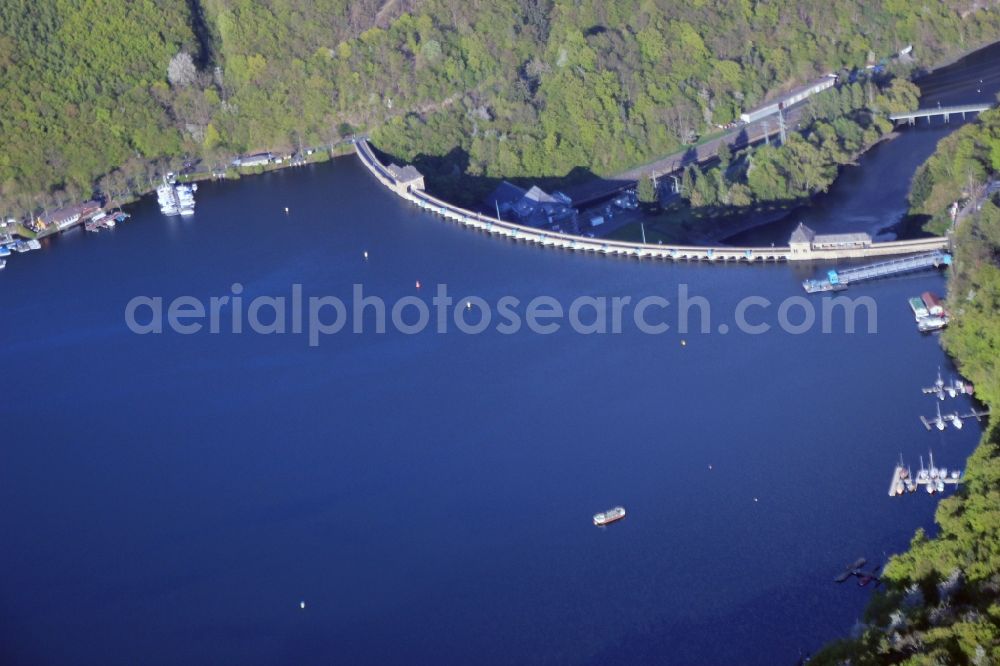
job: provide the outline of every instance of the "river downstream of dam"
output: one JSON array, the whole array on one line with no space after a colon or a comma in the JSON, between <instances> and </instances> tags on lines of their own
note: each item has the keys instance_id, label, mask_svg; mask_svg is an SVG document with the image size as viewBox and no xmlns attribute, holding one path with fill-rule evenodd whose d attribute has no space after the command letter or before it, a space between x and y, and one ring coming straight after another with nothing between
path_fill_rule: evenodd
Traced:
<instances>
[{"instance_id":1,"label":"river downstream of dam","mask_svg":"<svg viewBox=\"0 0 1000 666\"><path fill-rule=\"evenodd\" d=\"M1 549L0 662L42 664L311 663L617 663L788 664L851 630L871 591L831 579L860 555L874 564L905 548L917 527L932 528L937 497L921 493L890 499L885 489L900 455L914 467L932 450L937 464L959 469L980 438L979 426L928 432L920 422L938 404L920 389L955 373L936 336L917 333L907 297L946 290L944 274L930 272L859 286L845 293L875 303L875 333L865 323L849 333L840 313L824 332L818 298L816 325L801 328L801 301L784 322L778 309L825 265L714 266L583 255L504 241L451 224L399 201L352 158L201 187L194 217L165 219L147 197L113 233L68 233L7 265L0 294L0 362L8 394L0 407L5 441L0 450ZM214 298L335 297L352 313L357 286L386 303L389 325L379 333L375 305L336 333L259 332L232 326L228 301L218 331L135 333L126 324L127 306L137 298L208 303ZM897 222L910 176L932 149L939 130L919 127L877 148L802 217L817 231L878 230ZM464 333L455 320L476 297L490 307L515 298L521 327ZM420 332L391 325L393 305L405 301L404 324L412 324L421 300L432 314L439 284L455 299L442 334L435 318ZM527 325L526 304L542 296L567 311L582 301L583 331L566 317L547 333ZM942 95L958 96L981 77L961 65L935 74ZM671 305L648 313L669 330L640 330L630 308L648 296L665 298ZM628 297L621 332L600 332L598 308ZM593 526L592 514L621 504L628 517L603 529ZM677 307L685 297L704 300L683 334ZM741 331L740 306L756 303L744 316L768 330ZM751 232L765 243L787 232L780 225ZM943 408L969 410L968 398L955 398Z\"/></svg>"}]
</instances>

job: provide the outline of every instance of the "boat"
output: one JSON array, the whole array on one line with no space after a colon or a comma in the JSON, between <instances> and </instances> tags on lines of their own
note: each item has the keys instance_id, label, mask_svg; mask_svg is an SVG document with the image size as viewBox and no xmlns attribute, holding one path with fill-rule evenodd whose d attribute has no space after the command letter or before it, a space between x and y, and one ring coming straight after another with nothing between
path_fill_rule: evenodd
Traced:
<instances>
[{"instance_id":1,"label":"boat","mask_svg":"<svg viewBox=\"0 0 1000 666\"><path fill-rule=\"evenodd\" d=\"M616 506L606 511L598 513L593 516L593 521L595 526L603 526L622 519L625 517L626 513L624 508L620 506Z\"/></svg>"},{"instance_id":2,"label":"boat","mask_svg":"<svg viewBox=\"0 0 1000 666\"><path fill-rule=\"evenodd\" d=\"M12 247L15 252L22 253L40 249L40 242L34 239L29 240L20 240L15 242Z\"/></svg>"},{"instance_id":3,"label":"boat","mask_svg":"<svg viewBox=\"0 0 1000 666\"><path fill-rule=\"evenodd\" d=\"M921 299L930 315L939 316L943 315L945 311L943 305L938 297L931 292L925 292L921 295Z\"/></svg>"},{"instance_id":4,"label":"boat","mask_svg":"<svg viewBox=\"0 0 1000 666\"><path fill-rule=\"evenodd\" d=\"M178 206L178 213L183 216L189 216L194 214L195 205L194 192L196 186L183 184L174 185L175 199Z\"/></svg>"},{"instance_id":5,"label":"boat","mask_svg":"<svg viewBox=\"0 0 1000 666\"><path fill-rule=\"evenodd\" d=\"M4 259L0 259L0 270L4 269L6 266L6 260Z\"/></svg>"},{"instance_id":6,"label":"boat","mask_svg":"<svg viewBox=\"0 0 1000 666\"><path fill-rule=\"evenodd\" d=\"M802 286L807 293L816 293L842 291L848 288L847 284L839 283L833 283L827 280L822 280L808 279L803 281Z\"/></svg>"},{"instance_id":7,"label":"boat","mask_svg":"<svg viewBox=\"0 0 1000 666\"><path fill-rule=\"evenodd\" d=\"M920 468L918 472L917 481L919 483L926 482L929 477L928 472L923 466L922 455L920 458Z\"/></svg>"},{"instance_id":8,"label":"boat","mask_svg":"<svg viewBox=\"0 0 1000 666\"><path fill-rule=\"evenodd\" d=\"M162 213L169 216L176 215L180 212L180 208L174 188L165 181L161 185L157 187L157 192L158 202Z\"/></svg>"},{"instance_id":9,"label":"boat","mask_svg":"<svg viewBox=\"0 0 1000 666\"><path fill-rule=\"evenodd\" d=\"M963 425L963 421L957 412L946 416L945 418L951 421L952 425L957 429L962 429Z\"/></svg>"},{"instance_id":10,"label":"boat","mask_svg":"<svg viewBox=\"0 0 1000 666\"><path fill-rule=\"evenodd\" d=\"M922 299L918 297L912 297L907 299L917 321L918 321L929 316L929 313Z\"/></svg>"},{"instance_id":11,"label":"boat","mask_svg":"<svg viewBox=\"0 0 1000 666\"><path fill-rule=\"evenodd\" d=\"M928 316L923 318L918 319L917 325L919 332L929 332L942 329L949 323L947 317Z\"/></svg>"},{"instance_id":12,"label":"boat","mask_svg":"<svg viewBox=\"0 0 1000 666\"><path fill-rule=\"evenodd\" d=\"M941 414L939 405L937 408L937 414L936 418L933 422L937 429L941 431L945 430L946 426L945 421ZM933 465L933 460L931 460L931 464ZM932 475L934 470L932 466Z\"/></svg>"}]
</instances>

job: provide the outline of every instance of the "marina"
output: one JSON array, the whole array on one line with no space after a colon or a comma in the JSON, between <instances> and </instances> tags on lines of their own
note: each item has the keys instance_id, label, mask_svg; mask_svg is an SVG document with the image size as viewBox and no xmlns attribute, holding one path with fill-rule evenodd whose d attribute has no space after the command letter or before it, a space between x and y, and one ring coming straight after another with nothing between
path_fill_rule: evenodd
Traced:
<instances>
[{"instance_id":1,"label":"marina","mask_svg":"<svg viewBox=\"0 0 1000 666\"><path fill-rule=\"evenodd\" d=\"M197 189L197 184L178 184L164 177L162 184L157 187L157 197L161 212L167 216L190 216L194 214L195 208L194 193Z\"/></svg>"},{"instance_id":2,"label":"marina","mask_svg":"<svg viewBox=\"0 0 1000 666\"><path fill-rule=\"evenodd\" d=\"M939 369L936 381L933 386L922 388L923 394L932 394L943 401L947 397L954 398L960 395L966 395L970 396L974 394L974 388L973 384L960 378L953 378L947 385L943 380Z\"/></svg>"},{"instance_id":3,"label":"marina","mask_svg":"<svg viewBox=\"0 0 1000 666\"><path fill-rule=\"evenodd\" d=\"M901 457L893 472L888 491L890 498L916 492L922 485L928 494L944 492L946 486L956 486L962 482L963 478L961 470L952 470L936 467L934 463L933 454L929 452L929 468L924 468L921 456L918 474L914 477L910 468L905 465Z\"/></svg>"},{"instance_id":4,"label":"marina","mask_svg":"<svg viewBox=\"0 0 1000 666\"><path fill-rule=\"evenodd\" d=\"M129 214L120 211L110 214L100 211L89 220L84 223L85 230L89 232L98 232L104 229L113 229L118 223L122 223L130 217Z\"/></svg>"},{"instance_id":5,"label":"marina","mask_svg":"<svg viewBox=\"0 0 1000 666\"><path fill-rule=\"evenodd\" d=\"M949 424L958 429L962 429L965 419L974 419L979 422L985 417L990 415L989 410L980 411L973 408L969 413L961 414L957 411L952 413L942 414L939 404L937 407L935 417L926 417L922 415L918 418L928 431L935 429L942 431L946 429Z\"/></svg>"}]
</instances>

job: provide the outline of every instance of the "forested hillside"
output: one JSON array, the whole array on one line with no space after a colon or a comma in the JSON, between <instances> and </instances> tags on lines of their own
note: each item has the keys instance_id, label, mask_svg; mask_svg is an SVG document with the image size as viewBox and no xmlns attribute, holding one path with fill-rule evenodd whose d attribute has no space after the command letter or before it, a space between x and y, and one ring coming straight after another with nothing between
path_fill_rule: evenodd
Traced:
<instances>
[{"instance_id":1,"label":"forested hillside","mask_svg":"<svg viewBox=\"0 0 1000 666\"><path fill-rule=\"evenodd\" d=\"M935 517L940 531L931 539L921 529L914 538L909 551L893 558L885 569L886 591L875 596L857 637L831 645L812 660L817 664L902 664L913 666L944 664L1000 664L1000 428L995 421L966 465L966 481L956 496L941 501ZM963 206L955 228L955 266L949 281L948 305L953 320L943 338L946 349L954 356L963 374L975 383L977 396L995 411L1000 407L1000 208L983 186L1000 173L1000 111L983 112L979 123L969 125L943 140L915 179L910 198L916 212L926 214L939 221L949 220L953 201Z\"/></svg>"},{"instance_id":2,"label":"forested hillside","mask_svg":"<svg viewBox=\"0 0 1000 666\"><path fill-rule=\"evenodd\" d=\"M171 114L171 96L167 81L167 65L173 55L194 45L187 5L182 2L119 2L108 0L6 0L0 4L0 194L5 208L22 210L45 200L38 196L68 188L61 196L73 198L89 193L99 175L132 162L130 167L141 173L145 160L182 154L183 131Z\"/></svg>"},{"instance_id":3,"label":"forested hillside","mask_svg":"<svg viewBox=\"0 0 1000 666\"><path fill-rule=\"evenodd\" d=\"M327 144L356 130L371 131L379 147L403 158L450 155L440 172L492 176L561 176L578 166L606 174L674 150L777 90L825 72L880 61L910 43L924 65L998 37L1000 25L996 2L949 0L930 2L847 0L801 0L792 7L782 1L565 0L164 0L10 0L0 5L0 141L5 148L0 164L2 207L26 210L62 187L87 192L104 173L113 172L101 185L113 190L139 186L149 162L158 158L206 157L214 165L239 152Z\"/></svg>"}]
</instances>

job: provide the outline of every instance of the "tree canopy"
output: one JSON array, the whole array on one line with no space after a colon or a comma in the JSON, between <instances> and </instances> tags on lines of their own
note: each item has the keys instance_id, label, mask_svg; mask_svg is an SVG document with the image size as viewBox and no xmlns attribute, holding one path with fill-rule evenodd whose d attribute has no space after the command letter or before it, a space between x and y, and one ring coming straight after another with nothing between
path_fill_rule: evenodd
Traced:
<instances>
[{"instance_id":1,"label":"tree canopy","mask_svg":"<svg viewBox=\"0 0 1000 666\"><path fill-rule=\"evenodd\" d=\"M380 148L402 159L441 158L442 172L487 178L563 176L579 167L605 175L671 152L779 90L827 72L884 59L911 43L925 64L1000 35L1000 12L991 7L969 12L964 0L916 4L891 0L801 0L791 12L779 1L725 0L721 2L512 0L485 2L462 0L197 0L190 2L87 0L11 0L0 5L0 144L0 195L4 208L28 208L55 192L134 186L156 170L156 161L201 157L217 164L234 153L325 145L357 130L371 132Z\"/></svg>"}]
</instances>

